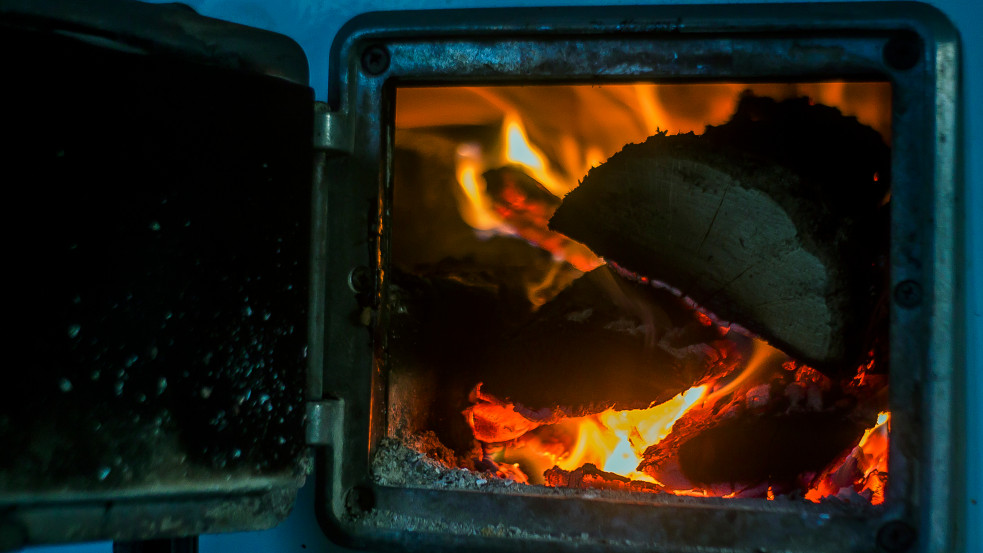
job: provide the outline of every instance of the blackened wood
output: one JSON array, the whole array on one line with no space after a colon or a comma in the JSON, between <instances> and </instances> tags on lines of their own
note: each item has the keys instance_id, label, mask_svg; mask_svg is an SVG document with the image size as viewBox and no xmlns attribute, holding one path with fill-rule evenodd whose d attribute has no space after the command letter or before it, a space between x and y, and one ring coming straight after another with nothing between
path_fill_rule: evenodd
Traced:
<instances>
[{"instance_id":1,"label":"blackened wood","mask_svg":"<svg viewBox=\"0 0 983 553\"><path fill-rule=\"evenodd\" d=\"M750 414L723 421L682 444L678 452L678 462L683 473L691 482L702 485L729 482L753 483L764 482L793 487L801 475L821 471L846 449L860 441L866 426L848 418L849 413L839 410L832 411L779 414Z\"/></svg>"},{"instance_id":2,"label":"blackened wood","mask_svg":"<svg viewBox=\"0 0 983 553\"><path fill-rule=\"evenodd\" d=\"M671 484L677 486L710 488L718 484L739 484L743 488L765 483L776 486L776 490L801 488L811 476L825 468L840 454L858 443L865 430L875 424L878 411L886 407L883 384L876 382L859 385L845 381L837 383L811 368L773 358L764 362L757 377L740 386L730 394L716 399L713 392L703 404L691 410L678 420L667 437L644 451L639 469L661 481L669 483L664 474L678 468L686 481Z\"/></svg>"},{"instance_id":3,"label":"blackened wood","mask_svg":"<svg viewBox=\"0 0 983 553\"><path fill-rule=\"evenodd\" d=\"M474 372L488 350L500 342L510 319L522 312L523 298L495 285L493 275L486 281L417 276L393 268L389 273L387 307L390 319L385 360L389 376L389 426L407 434L432 430L440 441L464 459L473 449L473 433L461 413L469 405L468 394L479 377Z\"/></svg>"},{"instance_id":4,"label":"blackened wood","mask_svg":"<svg viewBox=\"0 0 983 553\"><path fill-rule=\"evenodd\" d=\"M629 145L604 164L591 170L579 188L568 194L550 222L550 227L585 244L598 253L638 273L672 285L720 317L746 327L793 356L834 374L854 370L867 345L869 320L883 273L877 269L886 249L886 199L889 165L889 150L874 131L826 106L810 106L804 98L778 103L767 99L744 97L732 121L722 127L708 128L704 135L655 135L642 144Z\"/></svg>"},{"instance_id":5,"label":"blackened wood","mask_svg":"<svg viewBox=\"0 0 983 553\"><path fill-rule=\"evenodd\" d=\"M512 233L516 234L535 246L551 252L556 259L562 259L585 273L604 263L588 247L548 228L548 222L562 201L518 166L507 166L488 171L483 174L493 209Z\"/></svg>"},{"instance_id":6,"label":"blackened wood","mask_svg":"<svg viewBox=\"0 0 983 553\"><path fill-rule=\"evenodd\" d=\"M479 372L487 392L532 409L560 407L566 414L573 416L597 412L612 407L619 409L643 408L669 399L710 375L720 376L731 371L741 358L737 346L722 337L719 328L701 323L693 310L668 292L628 281L604 266L586 274L535 313L531 320L508 333L502 343L489 352Z\"/></svg>"},{"instance_id":7,"label":"blackened wood","mask_svg":"<svg viewBox=\"0 0 983 553\"><path fill-rule=\"evenodd\" d=\"M648 482L633 480L617 474L600 470L593 463L588 463L572 471L566 471L556 466L544 472L544 478L547 485L553 487L565 487L583 489L601 489L625 491L640 491L656 493L666 491L663 487Z\"/></svg>"}]
</instances>

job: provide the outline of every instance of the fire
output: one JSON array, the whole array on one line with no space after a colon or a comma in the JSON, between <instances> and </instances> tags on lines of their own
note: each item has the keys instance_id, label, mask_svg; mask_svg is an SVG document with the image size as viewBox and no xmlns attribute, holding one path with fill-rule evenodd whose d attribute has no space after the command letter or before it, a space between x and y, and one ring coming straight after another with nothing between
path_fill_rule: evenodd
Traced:
<instances>
[{"instance_id":1,"label":"fire","mask_svg":"<svg viewBox=\"0 0 983 553\"><path fill-rule=\"evenodd\" d=\"M463 413L474 433L476 439L486 443L506 442L517 438L538 427L556 421L550 412L536 413L524 412L517 410L517 406L512 403L501 400L480 390L483 384L479 383L472 391L469 398L473 405L467 408Z\"/></svg>"},{"instance_id":2,"label":"fire","mask_svg":"<svg viewBox=\"0 0 983 553\"><path fill-rule=\"evenodd\" d=\"M665 402L645 409L629 410L609 409L595 415L564 418L540 431L521 437L513 447L503 449L496 460L508 463L518 463L527 467L533 478L539 478L546 469L557 466L565 470L574 470L588 463L593 464L603 470L635 480L656 482L651 476L636 470L645 449L660 442L668 435L676 422L706 396L707 386L695 386Z\"/></svg>"},{"instance_id":3,"label":"fire","mask_svg":"<svg viewBox=\"0 0 983 553\"><path fill-rule=\"evenodd\" d=\"M399 88L396 115L396 129L496 128L493 140L480 133L460 142L455 162L458 187L455 194L462 219L482 237L497 235L521 237L551 253L558 264L566 261L581 271L588 271L604 263L588 249L542 228L530 236L497 210L482 176L489 170L510 166L519 168L559 199L572 190L590 169L606 160L628 143L640 143L657 131L701 133L706 125L721 125L732 115L743 90L780 99L804 95L841 110L878 130L887 141L890 137L890 86L886 83L827 83L756 83L658 84L645 83L612 85ZM546 275L540 276L536 285L542 285Z\"/></svg>"},{"instance_id":4,"label":"fire","mask_svg":"<svg viewBox=\"0 0 983 553\"><path fill-rule=\"evenodd\" d=\"M555 195L561 197L570 191L577 183L564 183L556 177L546 164L544 156L539 149L530 143L525 130L518 115L511 114L506 117L504 126L505 162L523 167L532 176Z\"/></svg>"},{"instance_id":5,"label":"fire","mask_svg":"<svg viewBox=\"0 0 983 553\"><path fill-rule=\"evenodd\" d=\"M876 425L865 431L857 446L838 462L817 478L813 486L804 496L809 500L818 503L823 497L844 496L849 499L851 493L869 495L871 504L877 505L883 503L888 471L888 465L890 416L890 412L881 412L878 416Z\"/></svg>"},{"instance_id":6,"label":"fire","mask_svg":"<svg viewBox=\"0 0 983 553\"><path fill-rule=\"evenodd\" d=\"M638 83L607 85L400 88L397 92L397 147L413 148L412 141L400 142L399 130L423 130L451 140L456 187L450 182L460 217L481 239L497 236L520 238L552 255L553 265L524 276L530 303L536 307L544 301L541 293L572 272L592 270L605 262L584 246L549 230L546 224L562 197L578 186L580 178L630 143L639 143L658 131L701 133L706 125L724 124L734 112L742 90L777 99L805 96L858 118L890 142L890 83L756 83L664 84ZM608 410L588 416L566 417L559 409L534 411L484 393L477 384L464 415L484 449L484 458L498 461L501 477L541 484L543 472L555 466L570 472L591 464L605 472L662 486L656 478L672 484L662 472L644 473L637 470L647 447L673 444L672 428L689 412L686 420L749 405L751 396L740 395L753 387L768 397L773 379L767 374L781 352L759 342L743 373L726 383L702 381L664 403L637 410ZM883 503L887 472L889 414L884 412L850 452L846 453L815 479L812 473L797 476L811 486L806 497L813 501L832 496L862 493L874 504ZM822 407L821 387L804 381L788 386L797 394L796 409ZM679 495L735 497L740 493L685 483L663 488ZM771 499L789 492L787 487L766 485L756 497ZM504 168L529 178L492 182L492 174ZM722 323L697 311L701 324ZM805 378L814 370L790 366ZM854 386L862 386L868 376L862 372Z\"/></svg>"},{"instance_id":7,"label":"fire","mask_svg":"<svg viewBox=\"0 0 983 553\"><path fill-rule=\"evenodd\" d=\"M587 248L547 229L546 225L556 206L544 204L537 205L514 187L507 189L508 194L493 198L482 175L489 170L504 167L517 167L559 200L579 184L578 179L593 166L602 162L617 150L610 147L603 149L594 144L582 144L568 135L561 138L558 154L559 161L551 163L549 156L531 141L522 119L515 110L509 110L502 114L500 138L484 152L478 144L463 144L459 146L456 164L457 180L460 188L457 195L459 210L464 221L481 234L518 236L539 247L551 252L557 263L567 262L585 273L604 263ZM534 298L533 289L547 288L555 276L555 270L550 270L538 282L531 285L530 298ZM522 214L534 209L539 210L536 226L522 219Z\"/></svg>"},{"instance_id":8,"label":"fire","mask_svg":"<svg viewBox=\"0 0 983 553\"><path fill-rule=\"evenodd\" d=\"M491 231L503 228L504 222L496 215L491 206L491 201L486 192L483 182L479 184L480 173L483 169L480 146L476 144L463 144L457 147L457 181L460 185L456 195L460 215L468 225L477 231Z\"/></svg>"},{"instance_id":9,"label":"fire","mask_svg":"<svg viewBox=\"0 0 983 553\"><path fill-rule=\"evenodd\" d=\"M557 276L559 265L565 262L586 273L604 262L584 246L548 229L547 224L562 196L577 186L577 180L554 171L547 161L545 154L530 141L520 118L514 113L507 113L503 119L501 137L496 144L502 146L500 151L484 152L479 144L467 143L457 146L456 173L459 188L455 193L461 218L481 236L505 235L521 237L528 242L553 254L554 266L527 285L530 303L537 306L542 303L540 292L550 287ZM487 170L515 166L544 188L547 194L552 194L555 204L529 195L529 190L513 182L505 182L497 196L492 195L483 175ZM586 155L595 156L588 159L596 159L596 149L592 149ZM578 167L577 174L584 172L590 167Z\"/></svg>"}]
</instances>

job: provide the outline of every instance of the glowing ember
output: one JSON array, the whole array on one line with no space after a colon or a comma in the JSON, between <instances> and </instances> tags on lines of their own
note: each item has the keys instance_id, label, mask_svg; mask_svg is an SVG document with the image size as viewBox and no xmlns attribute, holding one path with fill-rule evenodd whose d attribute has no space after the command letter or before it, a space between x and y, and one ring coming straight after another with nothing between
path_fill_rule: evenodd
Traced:
<instances>
[{"instance_id":1,"label":"glowing ember","mask_svg":"<svg viewBox=\"0 0 983 553\"><path fill-rule=\"evenodd\" d=\"M513 403L506 402L482 391L480 382L472 391L469 398L473 405L463 412L474 433L476 439L486 443L506 442L515 439L544 424L548 424L557 420L549 411L539 412L519 411Z\"/></svg>"},{"instance_id":2,"label":"glowing ember","mask_svg":"<svg viewBox=\"0 0 983 553\"><path fill-rule=\"evenodd\" d=\"M636 470L645 449L658 443L668 435L676 421L703 399L707 390L707 386L695 386L665 402L645 409L631 410L607 410L591 416L562 418L542 431L521 437L513 448L503 448L495 460L523 465L528 468L532 479L540 479L543 472L554 465L566 470L574 470L588 463L600 467L604 471L647 482L656 482L652 477ZM495 415L498 420L506 420L513 431L495 432L482 432L496 439L483 441L503 441L502 437L515 435L514 429L530 426L536 427L543 426L521 415L518 421L513 407L498 407ZM488 420L478 416L468 420L478 437L479 430L476 426Z\"/></svg>"},{"instance_id":3,"label":"glowing ember","mask_svg":"<svg viewBox=\"0 0 983 553\"><path fill-rule=\"evenodd\" d=\"M869 496L871 503L875 505L883 503L888 469L888 441L890 421L890 412L880 412L875 426L865 431L859 443L844 457L816 479L814 485L806 494L805 498L816 503L826 497L837 496L848 500L855 495Z\"/></svg>"},{"instance_id":4,"label":"glowing ember","mask_svg":"<svg viewBox=\"0 0 983 553\"><path fill-rule=\"evenodd\" d=\"M559 203L558 199L578 185L575 179L562 177L551 169L544 156L529 140L518 116L512 114L504 117L501 143L505 147L495 155L486 156L478 144L462 144L457 149L456 170L459 187L456 194L459 211L463 220L481 235L488 236L499 235L521 237L531 244L550 252L558 265L564 261L581 271L588 272L604 263L586 247L548 229L547 224ZM527 187L538 186L556 203L529 195L530 191L515 182L518 176L505 174L498 188L498 195L493 197L483 176L486 171L504 167L515 167L531 179ZM549 287L557 274L554 268L529 285L529 299L535 306L541 304L536 292Z\"/></svg>"}]
</instances>

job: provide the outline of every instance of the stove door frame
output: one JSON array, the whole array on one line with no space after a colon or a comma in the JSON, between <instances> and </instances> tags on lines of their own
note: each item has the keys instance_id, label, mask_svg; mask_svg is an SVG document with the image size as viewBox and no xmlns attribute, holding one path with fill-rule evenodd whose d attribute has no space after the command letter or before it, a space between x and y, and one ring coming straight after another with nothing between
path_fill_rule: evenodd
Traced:
<instances>
[{"instance_id":1,"label":"stove door frame","mask_svg":"<svg viewBox=\"0 0 983 553\"><path fill-rule=\"evenodd\" d=\"M532 549L536 548L625 550L645 546L667 551L781 550L786 551L952 551L958 538L955 506L965 480L956 435L964 374L964 321L959 310L961 291L959 155L959 44L955 29L940 11L919 3L880 3L469 10L374 13L355 18L341 30L332 48L329 105L323 107L316 181L314 275L316 324L312 328L312 368L322 367L324 397L336 412L317 461L319 519L330 536L350 546L417 549ZM390 257L394 99L397 86L488 84L661 81L820 81L824 78L886 80L893 85L893 115L891 284L894 293L890 320L892 435L887 500L881 507L848 508L831 504L646 497L620 502L584 497L552 497L532 488L517 496L462 491L387 487L374 484L368 467L372 448L386 433L386 273ZM385 517L404 522L379 526Z\"/></svg>"}]
</instances>

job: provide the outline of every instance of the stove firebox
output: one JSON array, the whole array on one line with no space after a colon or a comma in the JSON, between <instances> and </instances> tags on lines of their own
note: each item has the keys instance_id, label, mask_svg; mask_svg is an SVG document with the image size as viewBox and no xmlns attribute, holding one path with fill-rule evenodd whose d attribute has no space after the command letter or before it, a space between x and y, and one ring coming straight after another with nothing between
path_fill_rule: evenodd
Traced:
<instances>
[{"instance_id":1,"label":"stove firebox","mask_svg":"<svg viewBox=\"0 0 983 553\"><path fill-rule=\"evenodd\" d=\"M887 474L888 374L885 297L890 166L888 153L890 101L887 83L823 83L799 85L692 84L398 89L396 101L392 270L387 308L391 312L388 440L377 455L378 480L399 480L410 467L392 458L387 448L417 448L448 469L465 468L482 481L489 476L529 484L725 497L840 496L844 501L882 503ZM612 255L606 259L562 232L567 229ZM791 356L764 341L786 343ZM439 484L447 471L436 473L430 484Z\"/></svg>"}]
</instances>

